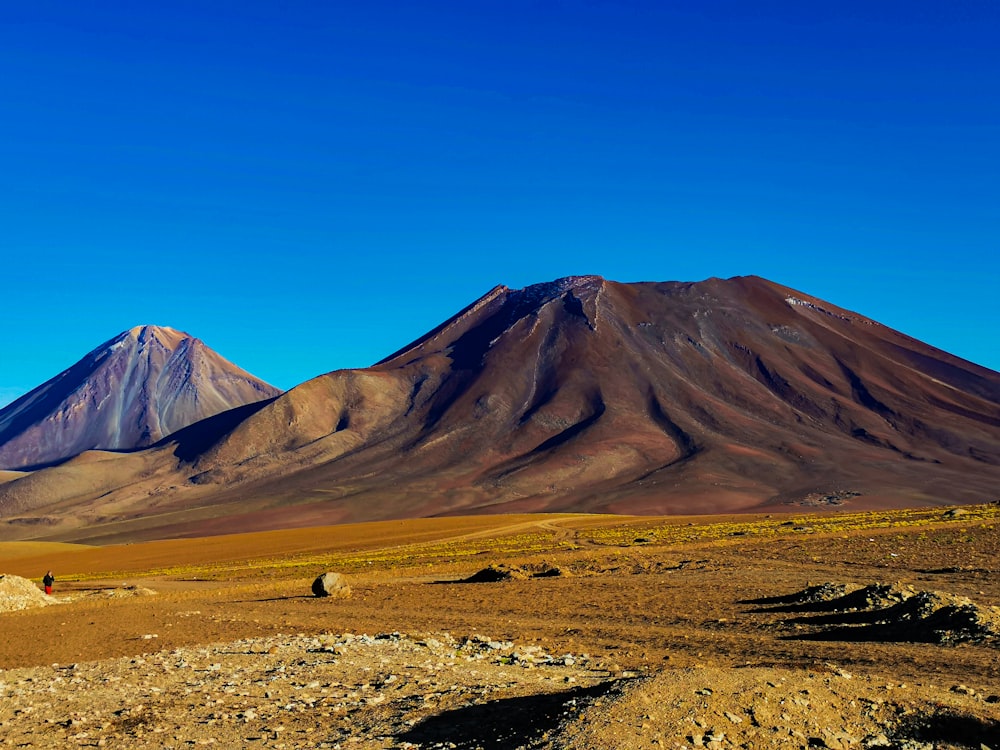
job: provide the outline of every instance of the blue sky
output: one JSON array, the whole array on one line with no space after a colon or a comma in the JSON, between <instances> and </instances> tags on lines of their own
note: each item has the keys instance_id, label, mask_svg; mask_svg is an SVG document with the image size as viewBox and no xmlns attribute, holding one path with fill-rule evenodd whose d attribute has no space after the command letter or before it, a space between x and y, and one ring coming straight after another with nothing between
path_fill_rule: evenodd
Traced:
<instances>
[{"instance_id":1,"label":"blue sky","mask_svg":"<svg viewBox=\"0 0 1000 750\"><path fill-rule=\"evenodd\" d=\"M38 2L5 8L0 26L0 256L3 284L0 326L0 405L37 386L122 330L147 322L183 329L256 375L284 389L334 368L366 366L404 345L499 283L514 287L590 272L620 281L687 280L757 274L847 307L979 364L1000 370L1000 251L1000 6L993 2L618 2L608 1L400 2Z\"/></svg>"}]
</instances>

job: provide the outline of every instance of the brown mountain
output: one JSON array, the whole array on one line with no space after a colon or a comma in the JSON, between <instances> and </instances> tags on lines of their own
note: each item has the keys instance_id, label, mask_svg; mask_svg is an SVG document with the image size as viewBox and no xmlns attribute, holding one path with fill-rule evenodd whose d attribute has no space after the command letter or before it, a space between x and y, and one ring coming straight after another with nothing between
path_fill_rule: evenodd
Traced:
<instances>
[{"instance_id":1,"label":"brown mountain","mask_svg":"<svg viewBox=\"0 0 1000 750\"><path fill-rule=\"evenodd\" d=\"M992 500L1000 475L1000 376L831 304L759 278L712 279L698 283L613 283L597 277L575 277L515 290L500 286L424 337L369 369L332 372L303 384L274 400L220 415L182 430L150 451L110 460L92 456L0 485L0 517L59 524L71 509L78 521L104 526L63 536L170 535L452 513L530 511L607 511L625 513L704 513L830 505L853 508Z\"/></svg>"},{"instance_id":2,"label":"brown mountain","mask_svg":"<svg viewBox=\"0 0 1000 750\"><path fill-rule=\"evenodd\" d=\"M128 330L98 347L79 362L0 411L0 469L17 469L55 463L90 449L127 450L147 447L175 431L227 409L279 395L280 391L241 370L187 334L166 327L144 326Z\"/></svg>"}]
</instances>

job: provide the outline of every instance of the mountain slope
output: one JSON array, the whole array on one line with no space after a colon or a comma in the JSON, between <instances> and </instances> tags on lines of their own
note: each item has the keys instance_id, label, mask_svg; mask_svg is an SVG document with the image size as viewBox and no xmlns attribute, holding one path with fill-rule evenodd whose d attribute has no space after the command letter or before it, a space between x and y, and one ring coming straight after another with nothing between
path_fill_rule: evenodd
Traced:
<instances>
[{"instance_id":1,"label":"mountain slope","mask_svg":"<svg viewBox=\"0 0 1000 750\"><path fill-rule=\"evenodd\" d=\"M1000 473L1000 374L944 353L849 311L754 276L686 283L615 283L596 277L574 277L518 290L498 287L416 342L368 369L333 372L302 384L272 401L187 427L157 447L157 459L135 457L112 472L102 459L102 481L75 495L68 487L93 480L92 461L71 462L59 479L35 475L0 485L0 516L18 511L60 519L68 508L108 524L108 534L135 528L141 507L148 534L182 534L449 513L561 510L633 513L706 513L801 505L846 504L849 508L992 500Z\"/></svg>"},{"instance_id":2,"label":"mountain slope","mask_svg":"<svg viewBox=\"0 0 1000 750\"><path fill-rule=\"evenodd\" d=\"M392 499L390 512L421 513L476 508L664 510L686 503L664 497L674 485L720 509L757 504L763 500L835 492L855 484L927 498L935 479L960 467L974 474L954 488L975 484L981 469L993 477L1000 462L1000 379L997 374L943 353L853 313L755 277L691 284L619 284L585 276L515 291L500 287L426 337L367 371L332 373L294 390L249 419L192 464L203 481L229 482L300 470L327 493L366 491L391 483L409 488L408 496ZM281 454L280 469L264 457Z\"/></svg>"},{"instance_id":3,"label":"mountain slope","mask_svg":"<svg viewBox=\"0 0 1000 750\"><path fill-rule=\"evenodd\" d=\"M0 411L0 467L10 469L50 464L91 449L126 450L147 447L179 429L224 410L279 395L280 391L244 372L189 335L165 327L145 326L128 330L94 350L77 363Z\"/></svg>"}]
</instances>

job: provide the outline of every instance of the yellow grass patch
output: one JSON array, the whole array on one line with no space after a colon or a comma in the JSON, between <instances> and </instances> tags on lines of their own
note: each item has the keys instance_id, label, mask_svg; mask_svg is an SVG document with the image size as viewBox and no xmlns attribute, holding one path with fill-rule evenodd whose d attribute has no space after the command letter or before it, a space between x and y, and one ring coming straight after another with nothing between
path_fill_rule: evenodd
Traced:
<instances>
[{"instance_id":1,"label":"yellow grass patch","mask_svg":"<svg viewBox=\"0 0 1000 750\"><path fill-rule=\"evenodd\" d=\"M0 542L0 565L7 559L6 572L34 576L51 567L64 582L133 577L161 577L204 580L283 579L306 576L321 568L345 572L418 570L427 566L481 560L485 562L580 549L709 546L734 544L742 540L821 535L849 535L938 526L955 530L1000 520L1000 506L991 504L950 509L940 507L854 513L785 514L711 517L636 517L584 514L547 514L421 519L238 534L197 539L181 539L102 547L46 542Z\"/></svg>"}]
</instances>

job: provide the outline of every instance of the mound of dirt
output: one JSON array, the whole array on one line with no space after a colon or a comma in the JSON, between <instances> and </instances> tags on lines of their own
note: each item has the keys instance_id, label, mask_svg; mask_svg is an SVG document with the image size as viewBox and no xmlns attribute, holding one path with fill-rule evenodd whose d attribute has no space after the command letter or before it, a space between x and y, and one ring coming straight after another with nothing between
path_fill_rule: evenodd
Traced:
<instances>
[{"instance_id":1,"label":"mound of dirt","mask_svg":"<svg viewBox=\"0 0 1000 750\"><path fill-rule=\"evenodd\" d=\"M124 598L136 596L148 596L157 595L156 591L148 588L136 585L126 584L118 588L103 589L101 594L109 598Z\"/></svg>"},{"instance_id":2,"label":"mound of dirt","mask_svg":"<svg viewBox=\"0 0 1000 750\"><path fill-rule=\"evenodd\" d=\"M544 564L537 565L513 566L501 564L492 564L462 580L461 583L494 583L515 580L522 580L530 578L539 578L558 577L568 575L566 571L561 568Z\"/></svg>"},{"instance_id":3,"label":"mound of dirt","mask_svg":"<svg viewBox=\"0 0 1000 750\"><path fill-rule=\"evenodd\" d=\"M733 669L717 668L668 670L649 678L620 682L606 695L595 699L583 710L566 720L545 749L613 747L623 750L656 746L669 748L810 747L842 750L868 748L979 748L981 742L993 747L1000 738L1000 708L954 688L904 685L873 676L853 675L830 665L829 672L759 668Z\"/></svg>"},{"instance_id":4,"label":"mound of dirt","mask_svg":"<svg viewBox=\"0 0 1000 750\"><path fill-rule=\"evenodd\" d=\"M822 609L841 611L869 610L875 608L890 606L905 601L917 593L912 587L898 584L875 583L856 590L851 590L847 585L843 587L848 591L843 596L822 600L825 605Z\"/></svg>"},{"instance_id":5,"label":"mound of dirt","mask_svg":"<svg viewBox=\"0 0 1000 750\"><path fill-rule=\"evenodd\" d=\"M890 610L898 610L898 614L889 621L905 626L907 631L917 633L934 642L985 642L1000 643L1000 607L979 605L966 598L935 592L919 592L918 594Z\"/></svg>"},{"instance_id":6,"label":"mound of dirt","mask_svg":"<svg viewBox=\"0 0 1000 750\"><path fill-rule=\"evenodd\" d=\"M823 602L835 600L841 598L854 591L856 589L848 584L839 584L828 582L822 584L810 586L798 593L793 595L790 601L796 602L807 603Z\"/></svg>"},{"instance_id":7,"label":"mound of dirt","mask_svg":"<svg viewBox=\"0 0 1000 750\"><path fill-rule=\"evenodd\" d=\"M14 575L0 575L0 612L20 610L47 605L53 603L52 598L47 596L30 580Z\"/></svg>"},{"instance_id":8,"label":"mound of dirt","mask_svg":"<svg viewBox=\"0 0 1000 750\"><path fill-rule=\"evenodd\" d=\"M864 627L856 628L857 633L844 632L852 629L841 629L827 633L869 640L924 642L944 644L969 642L990 645L1000 645L1000 607L978 605L967 598L939 592L920 591L893 606L869 613Z\"/></svg>"},{"instance_id":9,"label":"mound of dirt","mask_svg":"<svg viewBox=\"0 0 1000 750\"><path fill-rule=\"evenodd\" d=\"M877 583L853 591L848 584L826 584L810 587L791 595L758 600L753 603L776 603L784 605L767 611L810 612L828 613L788 619L788 624L820 626L824 629L801 637L814 640L956 643L972 642L988 645L1000 645L1000 607L979 605L967 598L937 591L918 591L909 586ZM836 591L848 591L841 596L830 596Z\"/></svg>"}]
</instances>

